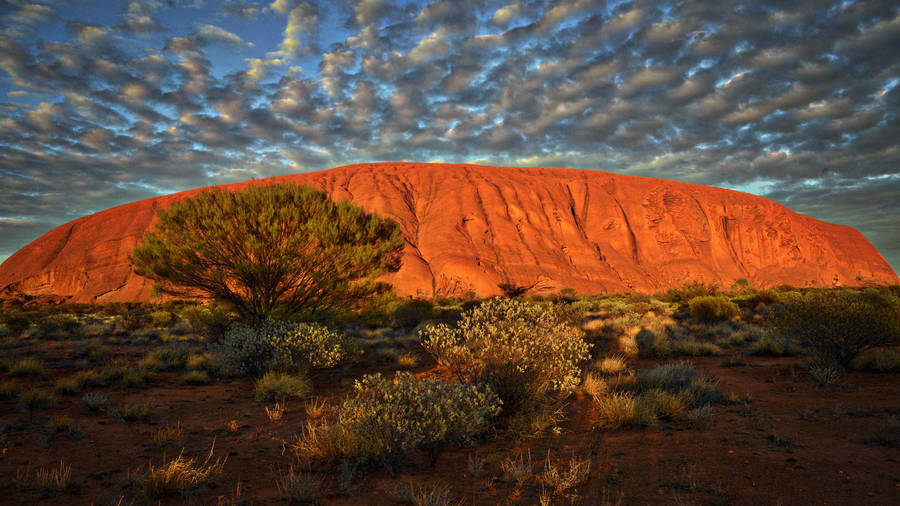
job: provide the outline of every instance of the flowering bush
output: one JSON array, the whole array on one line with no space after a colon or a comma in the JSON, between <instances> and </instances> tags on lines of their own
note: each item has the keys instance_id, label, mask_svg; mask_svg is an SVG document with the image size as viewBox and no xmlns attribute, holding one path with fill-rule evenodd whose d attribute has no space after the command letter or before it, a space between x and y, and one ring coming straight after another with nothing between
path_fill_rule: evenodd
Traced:
<instances>
[{"instance_id":1,"label":"flowering bush","mask_svg":"<svg viewBox=\"0 0 900 506\"><path fill-rule=\"evenodd\" d=\"M255 326L242 325L235 326L227 330L217 344L213 345L213 350L219 357L224 367L247 375L258 376L269 370L288 372L312 368L329 368L356 357L356 346L352 339L342 334L318 325L302 323L296 324L281 321L267 320Z\"/></svg>"},{"instance_id":2,"label":"flowering bush","mask_svg":"<svg viewBox=\"0 0 900 506\"><path fill-rule=\"evenodd\" d=\"M444 325L431 325L419 332L423 347L441 364L449 368L462 380L470 382L485 382L493 387L502 400L507 413L534 406L551 393L569 393L579 385L581 372L579 364L589 357L589 345L584 340L582 331L568 324L550 307L509 299L496 298L488 301L464 313L457 328Z\"/></svg>"},{"instance_id":3,"label":"flowering bush","mask_svg":"<svg viewBox=\"0 0 900 506\"><path fill-rule=\"evenodd\" d=\"M393 472L410 450L425 449L434 455L447 444L468 442L488 428L491 420L500 412L500 400L488 386L448 383L439 379L421 379L405 371L390 379L377 374L365 376L354 384L352 396L343 402L339 410L337 424L312 427L296 446L302 452L329 458L348 457L361 462L379 462Z\"/></svg>"}]
</instances>

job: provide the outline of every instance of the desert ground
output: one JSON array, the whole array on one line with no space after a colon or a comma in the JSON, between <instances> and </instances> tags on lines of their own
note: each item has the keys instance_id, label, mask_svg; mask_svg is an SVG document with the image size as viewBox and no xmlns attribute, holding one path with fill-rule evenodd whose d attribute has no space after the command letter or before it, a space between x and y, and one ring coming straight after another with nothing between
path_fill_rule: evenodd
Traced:
<instances>
[{"instance_id":1,"label":"desert ground","mask_svg":"<svg viewBox=\"0 0 900 506\"><path fill-rule=\"evenodd\" d=\"M700 322L688 311L684 294L537 297L527 303L553 307L584 334L591 356L581 364L580 385L522 424L494 426L464 444L449 444L437 451L412 450L395 466L365 465L309 453L309 428L334 422L342 402L352 394L354 381L368 374L407 371L420 378L455 378L423 348L418 333L427 322L454 323L479 301L397 301L378 310L336 318L328 324L353 339L359 349L354 361L309 371L301 388L267 392L254 379L223 370L212 350L208 309L189 303L30 306L5 308L0 369L0 489L5 504L687 504L707 505L796 504L898 504L900 492L900 351L884 347L866 350L846 371L822 371L810 366L810 353L794 343L776 340L768 322L783 300L798 292L787 290L747 291L724 294L739 307L739 313L721 322ZM615 413L610 404L616 388L662 365L689 372L716 390L708 403L662 403L645 413Z\"/></svg>"}]
</instances>

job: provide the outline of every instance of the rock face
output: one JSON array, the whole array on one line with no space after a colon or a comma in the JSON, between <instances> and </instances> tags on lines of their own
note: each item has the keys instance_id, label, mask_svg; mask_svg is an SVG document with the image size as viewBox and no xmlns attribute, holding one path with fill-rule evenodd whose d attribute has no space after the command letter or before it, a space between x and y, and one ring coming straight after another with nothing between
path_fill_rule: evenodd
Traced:
<instances>
[{"instance_id":1,"label":"rock face","mask_svg":"<svg viewBox=\"0 0 900 506\"><path fill-rule=\"evenodd\" d=\"M386 277L399 294L423 297L462 295L473 291L481 296L501 293L499 285L508 284L554 290L569 287L583 293L632 291L650 293L682 285L695 280L727 287L742 277L758 288L776 285L819 286L898 283L898 278L881 255L858 231L798 214L766 198L718 188L585 170L495 167L412 163L381 163L357 165L225 186L231 190L272 181L289 181L325 189L335 200L348 200L398 221L408 241L401 270ZM0 296L62 297L74 302L148 301L152 282L134 274L128 256L154 222L156 211L200 190L193 190L120 206L64 224L29 244L0 265Z\"/></svg>"}]
</instances>

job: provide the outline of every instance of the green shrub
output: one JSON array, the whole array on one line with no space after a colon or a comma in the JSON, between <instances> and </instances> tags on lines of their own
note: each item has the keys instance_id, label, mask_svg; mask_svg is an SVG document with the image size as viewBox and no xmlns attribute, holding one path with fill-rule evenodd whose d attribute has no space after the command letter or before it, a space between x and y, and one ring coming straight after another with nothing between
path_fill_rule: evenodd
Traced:
<instances>
[{"instance_id":1,"label":"green shrub","mask_svg":"<svg viewBox=\"0 0 900 506\"><path fill-rule=\"evenodd\" d=\"M71 333L75 333L82 327L77 318L71 315L61 314L53 314L41 318L38 322L38 327L41 333L45 335L51 335L60 332Z\"/></svg>"},{"instance_id":2,"label":"green shrub","mask_svg":"<svg viewBox=\"0 0 900 506\"><path fill-rule=\"evenodd\" d=\"M256 382L256 400L260 402L271 401L282 402L290 398L302 398L306 396L311 392L312 388L310 381L306 376L288 374L273 372L268 372Z\"/></svg>"},{"instance_id":3,"label":"green shrub","mask_svg":"<svg viewBox=\"0 0 900 506\"><path fill-rule=\"evenodd\" d=\"M89 363L94 364L100 364L104 363L107 357L107 351L102 345L98 339L92 339L85 342L81 342L72 354L72 358L85 360Z\"/></svg>"},{"instance_id":4,"label":"green shrub","mask_svg":"<svg viewBox=\"0 0 900 506\"><path fill-rule=\"evenodd\" d=\"M296 324L272 320L268 320L254 326L240 325L227 330L221 340L212 346L212 350L218 355L224 367L251 376L258 376L269 370L288 372L301 371L308 368L329 368L354 359L358 353L352 338L319 325L303 323Z\"/></svg>"},{"instance_id":5,"label":"green shrub","mask_svg":"<svg viewBox=\"0 0 900 506\"><path fill-rule=\"evenodd\" d=\"M143 369L154 370L166 370L183 369L186 365L190 352L187 347L176 345L168 345L157 349L151 352L143 359L139 363L139 367Z\"/></svg>"},{"instance_id":6,"label":"green shrub","mask_svg":"<svg viewBox=\"0 0 900 506\"><path fill-rule=\"evenodd\" d=\"M798 298L786 302L774 317L774 329L777 335L785 339L793 339L808 350L813 362L822 365L830 363L845 368L861 352L869 348L900 342L900 303L898 299L878 291L851 292L834 290L809 292Z\"/></svg>"},{"instance_id":7,"label":"green shrub","mask_svg":"<svg viewBox=\"0 0 900 506\"><path fill-rule=\"evenodd\" d=\"M419 333L423 347L442 365L447 367L462 380L474 383L487 383L502 401L505 415L531 410L543 403L550 394L568 394L580 385L581 363L589 357L590 346L584 340L582 331L562 322L553 308L511 299L496 299L487 301L464 313L457 329L441 324L428 326Z\"/></svg>"},{"instance_id":8,"label":"green shrub","mask_svg":"<svg viewBox=\"0 0 900 506\"><path fill-rule=\"evenodd\" d=\"M685 302L697 297L715 295L718 291L718 287L712 284L708 285L700 281L694 281L679 288L670 289L663 295L659 295L655 298L665 302Z\"/></svg>"},{"instance_id":9,"label":"green shrub","mask_svg":"<svg viewBox=\"0 0 900 506\"><path fill-rule=\"evenodd\" d=\"M749 354L759 356L796 356L800 351L799 346L791 340L786 338L770 335L766 335L754 343L749 351Z\"/></svg>"},{"instance_id":10,"label":"green shrub","mask_svg":"<svg viewBox=\"0 0 900 506\"><path fill-rule=\"evenodd\" d=\"M692 317L701 322L714 322L728 320L739 314L739 310L737 306L724 297L718 296L703 296L690 299L689 303L690 313Z\"/></svg>"},{"instance_id":11,"label":"green shrub","mask_svg":"<svg viewBox=\"0 0 900 506\"><path fill-rule=\"evenodd\" d=\"M138 309L126 311L119 316L119 322L124 330L131 332L145 328L151 325L152 321L150 316L146 311Z\"/></svg>"},{"instance_id":12,"label":"green shrub","mask_svg":"<svg viewBox=\"0 0 900 506\"><path fill-rule=\"evenodd\" d=\"M156 326L162 327L167 326L172 323L174 319L174 315L168 311L156 311L149 314L149 318L151 323Z\"/></svg>"},{"instance_id":13,"label":"green shrub","mask_svg":"<svg viewBox=\"0 0 900 506\"><path fill-rule=\"evenodd\" d=\"M11 332L13 336L18 336L31 326L31 321L25 314L19 311L7 310L3 312L2 321Z\"/></svg>"},{"instance_id":14,"label":"green shrub","mask_svg":"<svg viewBox=\"0 0 900 506\"><path fill-rule=\"evenodd\" d=\"M431 451L433 455L448 444L469 442L488 428L491 420L500 412L500 398L487 386L448 383L438 379L420 379L409 373L397 373L393 379L384 378L379 374L365 376L354 384L352 396L344 401L339 411L339 424L344 443L343 453L359 461L380 463L394 472L411 449L422 449Z\"/></svg>"},{"instance_id":15,"label":"green shrub","mask_svg":"<svg viewBox=\"0 0 900 506\"><path fill-rule=\"evenodd\" d=\"M850 368L858 370L865 370L885 373L894 372L900 372L900 350L894 349L879 349L865 351L850 362Z\"/></svg>"},{"instance_id":16,"label":"green shrub","mask_svg":"<svg viewBox=\"0 0 900 506\"><path fill-rule=\"evenodd\" d=\"M694 339L674 340L670 345L670 350L672 355L681 356L717 356L722 354L722 350L718 345L711 343L698 341Z\"/></svg>"}]
</instances>

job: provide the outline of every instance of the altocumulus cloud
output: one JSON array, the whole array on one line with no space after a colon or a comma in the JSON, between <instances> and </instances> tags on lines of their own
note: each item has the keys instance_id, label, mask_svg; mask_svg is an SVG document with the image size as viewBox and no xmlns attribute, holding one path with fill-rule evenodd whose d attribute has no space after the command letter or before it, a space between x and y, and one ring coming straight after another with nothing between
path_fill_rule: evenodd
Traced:
<instances>
[{"instance_id":1,"label":"altocumulus cloud","mask_svg":"<svg viewBox=\"0 0 900 506\"><path fill-rule=\"evenodd\" d=\"M224 1L169 0L93 1L11 0L0 12L0 260L52 227L79 216L133 200L194 187L320 169L353 162L404 160L571 167L666 178L743 190L770 197L806 214L859 228L897 268L900 264L900 117L900 6L894 1L763 1L709 2L469 0Z\"/></svg>"}]
</instances>

